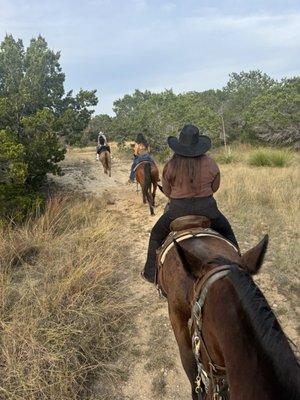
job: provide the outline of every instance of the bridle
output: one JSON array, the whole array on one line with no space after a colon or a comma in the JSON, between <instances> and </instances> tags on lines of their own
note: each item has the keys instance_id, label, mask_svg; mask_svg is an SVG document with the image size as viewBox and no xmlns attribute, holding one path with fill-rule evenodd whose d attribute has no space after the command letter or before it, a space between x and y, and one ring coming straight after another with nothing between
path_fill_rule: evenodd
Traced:
<instances>
[{"instance_id":1,"label":"bridle","mask_svg":"<svg viewBox=\"0 0 300 400\"><path fill-rule=\"evenodd\" d=\"M195 383L196 384L195 391L206 397L211 387L213 391L213 400L229 400L229 387L226 374L226 367L217 365L212 359L210 355L202 333L203 308L206 298L209 289L213 283L229 274L230 270L237 268L237 265L224 265L216 267L206 273L194 283L194 288L200 284L200 293L198 299L193 306L192 311L191 320L196 322L194 324L194 332L191 331L193 350L197 366L197 375ZM211 233L204 232L197 233L184 231L184 234L178 238L173 238L173 243L191 238L192 237L213 236L228 243L240 254L238 249L228 240L216 234L212 235ZM159 272L162 271L164 259L161 254L159 255L155 277L155 285L160 296L167 297L159 281ZM209 371L206 371L201 361L200 348L204 350L209 364ZM162 249L166 255L171 244L166 248Z\"/></svg>"},{"instance_id":2,"label":"bridle","mask_svg":"<svg viewBox=\"0 0 300 400\"><path fill-rule=\"evenodd\" d=\"M237 267L232 265L222 265L211 270L196 282L195 285L200 285L200 294L192 309L192 318L193 322L194 331L192 332L192 340L193 350L197 365L196 390L197 393L201 393L203 396L207 396L210 386L212 387L213 400L220 400L229 399L229 388L226 375L226 367L216 364L212 359L210 355L202 332L203 316L203 307L210 287L217 281L227 276L232 269ZM209 370L205 370L200 355L200 351L202 347L208 360Z\"/></svg>"}]
</instances>

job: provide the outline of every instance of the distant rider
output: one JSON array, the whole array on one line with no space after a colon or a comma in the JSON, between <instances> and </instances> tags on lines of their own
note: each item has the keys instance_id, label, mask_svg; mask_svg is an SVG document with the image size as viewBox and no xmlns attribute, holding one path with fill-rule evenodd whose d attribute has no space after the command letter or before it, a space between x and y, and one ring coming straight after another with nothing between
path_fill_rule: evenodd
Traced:
<instances>
[{"instance_id":1,"label":"distant rider","mask_svg":"<svg viewBox=\"0 0 300 400\"><path fill-rule=\"evenodd\" d=\"M97 155L99 160L99 156L102 152L107 151L110 153L111 152L110 147L102 136L99 139L99 145L97 147Z\"/></svg>"},{"instance_id":2,"label":"distant rider","mask_svg":"<svg viewBox=\"0 0 300 400\"><path fill-rule=\"evenodd\" d=\"M147 161L154 162L154 161L153 157L149 154L150 150L150 147L146 139L142 133L139 133L136 138L134 146L134 156L130 174L129 181L130 183L134 183L135 177L135 167L140 163L144 161Z\"/></svg>"},{"instance_id":3,"label":"distant rider","mask_svg":"<svg viewBox=\"0 0 300 400\"><path fill-rule=\"evenodd\" d=\"M100 131L98 135L98 143L96 149L96 160L99 161L99 154L98 150L100 147L101 146L100 139L102 139L101 142L105 141L103 145L107 146L108 145L107 142L106 135L102 132Z\"/></svg>"}]
</instances>

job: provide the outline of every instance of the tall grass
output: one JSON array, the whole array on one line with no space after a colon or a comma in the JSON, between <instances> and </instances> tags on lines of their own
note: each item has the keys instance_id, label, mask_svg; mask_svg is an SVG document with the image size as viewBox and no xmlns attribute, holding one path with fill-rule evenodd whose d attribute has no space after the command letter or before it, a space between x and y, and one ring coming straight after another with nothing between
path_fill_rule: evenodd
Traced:
<instances>
[{"instance_id":1,"label":"tall grass","mask_svg":"<svg viewBox=\"0 0 300 400\"><path fill-rule=\"evenodd\" d=\"M120 265L122 254L122 244L116 250L115 235L118 225L115 219L105 213L104 206L99 200L87 199L70 200L57 197L48 203L45 213L39 217L31 220L19 229L8 228L2 231L0 237L0 307L1 311L0 374L0 398L10 400L64 400L96 398L93 388L97 387L97 398L114 398L114 387L118 388L118 381L122 373L117 362L119 356L128 346L126 336L133 307L128 289L124 283Z\"/></svg>"},{"instance_id":2,"label":"tall grass","mask_svg":"<svg viewBox=\"0 0 300 400\"><path fill-rule=\"evenodd\" d=\"M267 255L270 276L275 280L274 284L286 295L287 299L296 301L296 296L300 289L299 282L299 269L298 262L300 254L299 239L299 228L300 212L299 208L300 188L299 169L291 167L282 169L263 167L258 170L244 165L232 166L222 166L221 172L222 178L221 189L217 195L219 207L223 210L230 220L244 251L248 249L253 245L267 232L270 236L270 243Z\"/></svg>"},{"instance_id":3,"label":"tall grass","mask_svg":"<svg viewBox=\"0 0 300 400\"><path fill-rule=\"evenodd\" d=\"M277 167L285 167L289 165L291 161L291 153L286 150L276 149L265 148L261 148L252 152L249 157L248 161L249 165L254 166L258 166L258 167L262 166Z\"/></svg>"}]
</instances>

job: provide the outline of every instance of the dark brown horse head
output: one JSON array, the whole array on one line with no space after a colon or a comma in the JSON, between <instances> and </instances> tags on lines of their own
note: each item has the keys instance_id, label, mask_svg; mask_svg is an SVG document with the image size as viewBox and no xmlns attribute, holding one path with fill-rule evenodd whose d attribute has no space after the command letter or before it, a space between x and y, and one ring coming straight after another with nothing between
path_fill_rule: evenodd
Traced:
<instances>
[{"instance_id":1,"label":"dark brown horse head","mask_svg":"<svg viewBox=\"0 0 300 400\"><path fill-rule=\"evenodd\" d=\"M182 244L175 241L174 242L177 252L181 260L183 266L189 277L190 277L194 280L198 279L204 273L203 268L208 264L212 265L214 259L223 258L227 258L221 251L219 255L217 250L212 257L212 253L209 247L197 239L197 246L191 246L184 242ZM267 250L269 238L266 234L261 241L255 246L242 255L239 260L236 256L231 260L239 265L252 275L256 274L260 270Z\"/></svg>"}]
</instances>

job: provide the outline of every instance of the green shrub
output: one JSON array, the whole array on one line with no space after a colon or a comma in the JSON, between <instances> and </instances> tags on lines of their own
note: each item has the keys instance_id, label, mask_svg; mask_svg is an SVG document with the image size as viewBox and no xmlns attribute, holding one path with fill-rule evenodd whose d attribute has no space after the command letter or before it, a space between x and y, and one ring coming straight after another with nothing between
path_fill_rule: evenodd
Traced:
<instances>
[{"instance_id":1,"label":"green shrub","mask_svg":"<svg viewBox=\"0 0 300 400\"><path fill-rule=\"evenodd\" d=\"M169 148L162 150L158 152L154 153L154 157L157 162L160 163L166 163L168 159L170 159L172 153L171 152Z\"/></svg>"},{"instance_id":2,"label":"green shrub","mask_svg":"<svg viewBox=\"0 0 300 400\"><path fill-rule=\"evenodd\" d=\"M43 37L39 36L31 40L29 46L25 50L22 40L15 40L12 35L6 35L4 39L0 44L0 218L12 219L16 222L22 220L28 210L40 203L41 195L38 194L49 172L53 174L60 174L58 163L64 159L65 151L63 142L73 144L79 142L84 130L87 126L93 111L92 106L97 104L97 98L94 91L81 90L74 96L72 91L65 93L64 86L65 76L62 72L59 62L60 54L52 51Z\"/></svg>"},{"instance_id":3,"label":"green shrub","mask_svg":"<svg viewBox=\"0 0 300 400\"><path fill-rule=\"evenodd\" d=\"M290 163L292 158L290 152L286 150L261 148L262 149L258 149L251 154L250 155L248 160L248 164L252 166L284 167L288 166Z\"/></svg>"},{"instance_id":4,"label":"green shrub","mask_svg":"<svg viewBox=\"0 0 300 400\"><path fill-rule=\"evenodd\" d=\"M220 153L222 154L218 154L214 157L216 161L220 164L230 164L237 161L237 160L236 156L231 153Z\"/></svg>"},{"instance_id":5,"label":"green shrub","mask_svg":"<svg viewBox=\"0 0 300 400\"><path fill-rule=\"evenodd\" d=\"M25 187L21 185L5 184L0 184L0 226L4 225L8 221L16 223L20 223L24 221L26 217L32 213L34 209L43 207L45 199L43 193L31 190L29 190Z\"/></svg>"}]
</instances>

